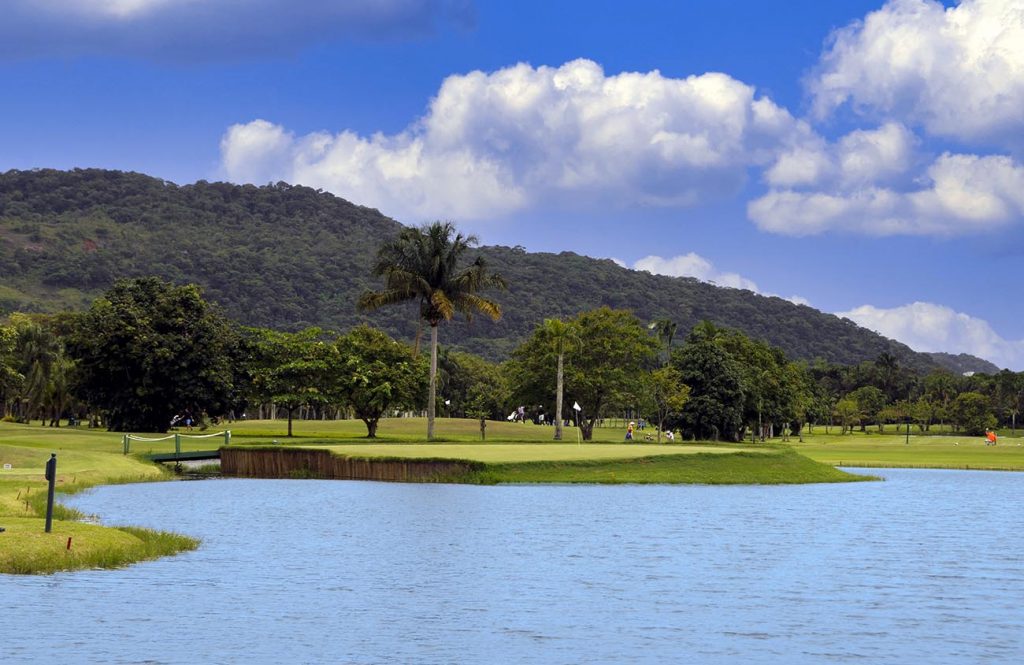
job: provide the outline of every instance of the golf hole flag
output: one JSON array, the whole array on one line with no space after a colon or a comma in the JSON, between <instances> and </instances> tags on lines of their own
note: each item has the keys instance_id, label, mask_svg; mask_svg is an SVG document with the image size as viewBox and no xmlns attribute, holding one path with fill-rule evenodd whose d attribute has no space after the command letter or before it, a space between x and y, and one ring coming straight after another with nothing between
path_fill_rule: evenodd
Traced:
<instances>
[{"instance_id":1,"label":"golf hole flag","mask_svg":"<svg viewBox=\"0 0 1024 665\"><path fill-rule=\"evenodd\" d=\"M577 403L579 402L574 401L573 408L574 410L578 412L582 410L582 407Z\"/></svg>"}]
</instances>

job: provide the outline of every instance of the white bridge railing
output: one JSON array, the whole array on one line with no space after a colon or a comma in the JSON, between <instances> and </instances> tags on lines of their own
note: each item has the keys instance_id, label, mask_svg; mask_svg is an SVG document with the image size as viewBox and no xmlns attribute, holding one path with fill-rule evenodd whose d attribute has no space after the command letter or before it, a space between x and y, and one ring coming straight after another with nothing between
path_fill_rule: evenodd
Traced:
<instances>
[{"instance_id":1,"label":"white bridge railing","mask_svg":"<svg viewBox=\"0 0 1024 665\"><path fill-rule=\"evenodd\" d=\"M223 445L230 445L231 437L230 429L225 431L208 434L197 435L176 433L161 437L144 437L126 433L123 437L123 454L126 455L130 452L131 441L150 442L156 442L174 439L176 455L181 453L181 438L200 439L222 437L224 441Z\"/></svg>"}]
</instances>

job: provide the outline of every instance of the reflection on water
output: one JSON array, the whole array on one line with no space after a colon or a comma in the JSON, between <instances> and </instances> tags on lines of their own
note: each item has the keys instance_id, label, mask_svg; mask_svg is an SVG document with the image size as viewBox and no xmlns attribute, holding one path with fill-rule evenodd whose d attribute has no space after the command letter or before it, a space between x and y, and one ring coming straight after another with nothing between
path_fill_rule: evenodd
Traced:
<instances>
[{"instance_id":1,"label":"reflection on water","mask_svg":"<svg viewBox=\"0 0 1024 665\"><path fill-rule=\"evenodd\" d=\"M625 486L545 486L487 487L331 481L228 480L105 487L73 500L77 508L100 514L106 523L128 523L174 530L204 538L199 551L118 571L95 571L38 578L0 576L6 614L0 636L3 662L303 662L702 662L804 662L929 663L1024 662L1024 533L1018 503L1024 489L1024 473L886 470L887 482L783 487Z\"/></svg>"}]
</instances>

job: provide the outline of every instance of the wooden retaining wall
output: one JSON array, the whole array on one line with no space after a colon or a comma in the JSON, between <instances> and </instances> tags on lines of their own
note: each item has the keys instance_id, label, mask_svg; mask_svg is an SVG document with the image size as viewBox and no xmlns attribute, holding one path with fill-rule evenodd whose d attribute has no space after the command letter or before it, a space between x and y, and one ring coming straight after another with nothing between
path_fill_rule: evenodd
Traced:
<instances>
[{"instance_id":1,"label":"wooden retaining wall","mask_svg":"<svg viewBox=\"0 0 1024 665\"><path fill-rule=\"evenodd\" d=\"M371 480L397 482L445 482L483 468L484 464L468 461L432 459L374 458L357 458L334 455L327 450L292 448L243 448L223 447L221 451L221 473L226 476L265 478L290 478L303 477L331 479Z\"/></svg>"}]
</instances>

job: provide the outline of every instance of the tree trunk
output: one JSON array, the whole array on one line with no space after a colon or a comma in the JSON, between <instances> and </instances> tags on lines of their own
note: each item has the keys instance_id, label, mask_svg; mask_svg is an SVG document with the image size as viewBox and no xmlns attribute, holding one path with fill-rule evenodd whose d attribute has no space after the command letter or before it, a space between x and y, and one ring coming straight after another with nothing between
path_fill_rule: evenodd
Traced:
<instances>
[{"instance_id":1,"label":"tree trunk","mask_svg":"<svg viewBox=\"0 0 1024 665\"><path fill-rule=\"evenodd\" d=\"M485 442L486 426L486 418L481 416L480 421L480 428L481 440Z\"/></svg>"},{"instance_id":2,"label":"tree trunk","mask_svg":"<svg viewBox=\"0 0 1024 665\"><path fill-rule=\"evenodd\" d=\"M595 419L590 419L580 418L578 425L581 430L583 441L592 441L592 435Z\"/></svg>"},{"instance_id":3,"label":"tree trunk","mask_svg":"<svg viewBox=\"0 0 1024 665\"><path fill-rule=\"evenodd\" d=\"M563 431L562 408L564 383L563 385L563 354L559 352L557 360L556 406L554 440L562 440Z\"/></svg>"},{"instance_id":4,"label":"tree trunk","mask_svg":"<svg viewBox=\"0 0 1024 665\"><path fill-rule=\"evenodd\" d=\"M413 352L414 356L418 357L421 349L423 319L421 318L418 322L417 329L414 341L414 347Z\"/></svg>"},{"instance_id":5,"label":"tree trunk","mask_svg":"<svg viewBox=\"0 0 1024 665\"><path fill-rule=\"evenodd\" d=\"M434 434L436 397L437 369L438 339L438 325L431 325L431 355L429 381L429 388L427 418L428 422L427 437L428 440L434 440Z\"/></svg>"},{"instance_id":6,"label":"tree trunk","mask_svg":"<svg viewBox=\"0 0 1024 665\"><path fill-rule=\"evenodd\" d=\"M375 418L362 418L367 427L368 431L367 438L376 438L376 433L379 419Z\"/></svg>"},{"instance_id":7,"label":"tree trunk","mask_svg":"<svg viewBox=\"0 0 1024 665\"><path fill-rule=\"evenodd\" d=\"M288 410L287 437L293 437L293 431L292 427L294 407L289 407Z\"/></svg>"}]
</instances>

